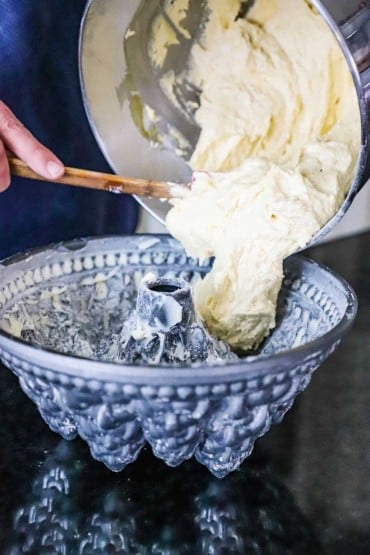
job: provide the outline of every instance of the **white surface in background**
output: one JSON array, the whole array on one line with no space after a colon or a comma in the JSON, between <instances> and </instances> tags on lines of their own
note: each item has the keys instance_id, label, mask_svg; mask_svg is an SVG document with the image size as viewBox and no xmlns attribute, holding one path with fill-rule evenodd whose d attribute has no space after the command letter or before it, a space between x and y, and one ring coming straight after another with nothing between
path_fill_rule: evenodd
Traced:
<instances>
[{"instance_id":1,"label":"white surface in background","mask_svg":"<svg viewBox=\"0 0 370 555\"><path fill-rule=\"evenodd\" d=\"M137 233L167 233L166 227L162 225L152 216L142 208L140 210L140 219L139 224L137 228Z\"/></svg>"},{"instance_id":2,"label":"white surface in background","mask_svg":"<svg viewBox=\"0 0 370 555\"><path fill-rule=\"evenodd\" d=\"M330 240L349 235L365 231L370 229L370 181L367 184L357 196L350 208L345 216L335 228L324 240L324 242Z\"/></svg>"},{"instance_id":3,"label":"white surface in background","mask_svg":"<svg viewBox=\"0 0 370 555\"><path fill-rule=\"evenodd\" d=\"M355 200L350 209L340 223L336 227L324 240L325 241L331 240L348 235L361 232L370 229L370 181L358 195ZM142 209L140 216L140 222L137 231L139 233L166 233L165 227L160 224L151 216Z\"/></svg>"}]
</instances>

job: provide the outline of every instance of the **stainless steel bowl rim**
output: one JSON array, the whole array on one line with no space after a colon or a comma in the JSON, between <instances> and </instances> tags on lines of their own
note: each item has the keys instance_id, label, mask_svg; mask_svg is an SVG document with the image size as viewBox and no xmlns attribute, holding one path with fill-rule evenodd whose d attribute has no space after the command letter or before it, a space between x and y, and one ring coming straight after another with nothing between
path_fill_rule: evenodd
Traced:
<instances>
[{"instance_id":1,"label":"stainless steel bowl rim","mask_svg":"<svg viewBox=\"0 0 370 555\"><path fill-rule=\"evenodd\" d=\"M369 136L370 132L368 120L368 110L364 92L363 85L360 74L352 53L347 43L336 22L328 10L323 4L321 0L312 0L312 3L324 19L330 28L340 46L345 57L353 79L357 94L361 120L361 147L358 162L356 175L348 192L345 200L338 211L313 238L309 244L311 245L324 238L336 225L343 217L349 208L357 194L365 184L368 178L365 173L369 158Z\"/></svg>"}]
</instances>

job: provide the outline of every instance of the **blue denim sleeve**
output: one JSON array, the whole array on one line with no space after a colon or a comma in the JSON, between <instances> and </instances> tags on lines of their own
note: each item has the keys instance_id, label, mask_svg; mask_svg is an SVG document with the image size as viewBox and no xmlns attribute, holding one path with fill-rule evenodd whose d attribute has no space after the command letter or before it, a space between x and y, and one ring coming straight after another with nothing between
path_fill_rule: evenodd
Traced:
<instances>
[{"instance_id":1,"label":"blue denim sleeve","mask_svg":"<svg viewBox=\"0 0 370 555\"><path fill-rule=\"evenodd\" d=\"M0 0L0 98L11 107L16 114L33 133L59 156L65 164L103 171L110 171L98 148L89 126L82 103L78 74L78 31L86 0ZM8 192L0 195L0 258L16 251L47 243L80 236L132 232L136 228L138 209L136 203L131 197L121 196L19 180L15 180Z\"/></svg>"}]
</instances>

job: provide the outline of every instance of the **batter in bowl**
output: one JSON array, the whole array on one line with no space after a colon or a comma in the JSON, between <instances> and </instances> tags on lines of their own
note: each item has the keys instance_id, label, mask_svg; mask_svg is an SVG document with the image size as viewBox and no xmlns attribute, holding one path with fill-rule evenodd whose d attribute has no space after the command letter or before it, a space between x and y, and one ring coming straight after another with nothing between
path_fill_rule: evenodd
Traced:
<instances>
[{"instance_id":1,"label":"batter in bowl","mask_svg":"<svg viewBox=\"0 0 370 555\"><path fill-rule=\"evenodd\" d=\"M238 0L209 0L210 17L199 42L192 47L190 64L185 77L201 90L200 106L194 115L202 130L190 162L195 171L191 191L174 201L166 222L170 233L180 240L190 255L202 259L215 256L213 270L195 287L196 307L211 333L230 344L238 352L256 348L275 325L276 304L283 277L283 259L304 246L312 237L339 209L353 180L360 148L360 115L354 85L341 49L324 21L308 1L300 0L257 0L245 19L238 16L242 3Z\"/></svg>"}]
</instances>

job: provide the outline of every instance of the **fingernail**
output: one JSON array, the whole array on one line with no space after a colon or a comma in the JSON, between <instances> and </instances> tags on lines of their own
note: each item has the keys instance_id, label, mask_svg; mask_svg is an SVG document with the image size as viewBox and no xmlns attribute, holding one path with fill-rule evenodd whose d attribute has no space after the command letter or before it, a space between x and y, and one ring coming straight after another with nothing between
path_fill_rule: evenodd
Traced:
<instances>
[{"instance_id":1,"label":"fingernail","mask_svg":"<svg viewBox=\"0 0 370 555\"><path fill-rule=\"evenodd\" d=\"M47 164L47 170L49 174L52 178L56 178L61 176L64 172L64 168L62 164L54 161L49 161Z\"/></svg>"}]
</instances>

